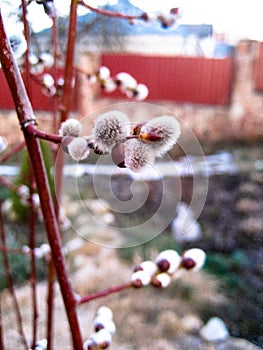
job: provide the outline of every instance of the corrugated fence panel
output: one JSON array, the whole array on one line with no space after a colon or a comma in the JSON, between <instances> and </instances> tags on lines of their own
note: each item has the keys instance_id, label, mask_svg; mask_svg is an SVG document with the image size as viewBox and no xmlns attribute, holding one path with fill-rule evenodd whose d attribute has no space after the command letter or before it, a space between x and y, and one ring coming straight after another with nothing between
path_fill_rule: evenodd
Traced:
<instances>
[{"instance_id":1,"label":"corrugated fence panel","mask_svg":"<svg viewBox=\"0 0 263 350\"><path fill-rule=\"evenodd\" d=\"M31 98L30 99L34 110L51 111L53 108L54 98L46 96L42 93L42 89L40 85L35 82L34 80L30 80L30 94ZM14 105L11 94L9 90L8 85L6 79L2 70L0 68L0 109L14 109ZM77 109L77 97L78 91L77 87L74 91L75 92L71 99L71 106L72 111ZM62 70L57 73L62 75ZM53 72L46 72L49 73Z\"/></svg>"},{"instance_id":2,"label":"corrugated fence panel","mask_svg":"<svg viewBox=\"0 0 263 350\"><path fill-rule=\"evenodd\" d=\"M110 68L113 75L121 71L128 72L136 78L138 82L147 84L150 92L147 100L171 100L182 103L187 102L214 105L227 105L230 101L231 89L233 74L233 62L232 58L218 59L199 57L184 57L178 56L174 57L158 56L124 55L102 54L102 64ZM114 92L113 97L121 97L120 92Z\"/></svg>"},{"instance_id":3,"label":"corrugated fence panel","mask_svg":"<svg viewBox=\"0 0 263 350\"><path fill-rule=\"evenodd\" d=\"M195 103L213 105L225 105L229 104L231 93L231 89L233 74L233 62L232 58L220 59L211 59L200 57L183 57L179 56L173 57L159 56L125 55L103 54L101 58L101 64L109 67L113 75L125 70L134 76L138 82L146 84L150 90L148 101L163 100L168 100L183 103ZM32 80L31 85L32 102L34 110L41 110L48 111L52 110L52 99L42 94L41 87ZM8 88L7 83L2 70L0 70L0 109L14 109L12 98ZM78 83L76 83L76 88L72 97L72 110L77 110ZM125 98L121 93L117 92L109 95L105 94L103 95L112 97ZM263 83L263 72L261 64L258 70L262 72L262 80L259 80Z\"/></svg>"},{"instance_id":4,"label":"corrugated fence panel","mask_svg":"<svg viewBox=\"0 0 263 350\"><path fill-rule=\"evenodd\" d=\"M256 90L261 91L263 90L263 43L260 43L257 57L255 61L254 70L254 85Z\"/></svg>"}]
</instances>

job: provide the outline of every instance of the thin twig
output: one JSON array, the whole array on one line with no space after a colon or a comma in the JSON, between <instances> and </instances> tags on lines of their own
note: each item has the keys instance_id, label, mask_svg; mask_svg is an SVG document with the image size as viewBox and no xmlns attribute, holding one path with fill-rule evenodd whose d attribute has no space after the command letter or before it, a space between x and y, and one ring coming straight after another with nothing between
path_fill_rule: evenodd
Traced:
<instances>
[{"instance_id":1,"label":"thin twig","mask_svg":"<svg viewBox=\"0 0 263 350\"><path fill-rule=\"evenodd\" d=\"M95 8L85 3L85 2L80 0L78 3L82 6L92 11L93 12L106 16L111 17L118 18L130 21L138 19L147 20L147 17L144 11L141 15L132 15L124 14L119 12L111 11L103 9Z\"/></svg>"},{"instance_id":2,"label":"thin twig","mask_svg":"<svg viewBox=\"0 0 263 350\"><path fill-rule=\"evenodd\" d=\"M21 5L22 3L22 18L23 22L25 39L27 43L27 48L25 54L25 84L29 98L31 98L31 89L30 70L30 61L29 57L30 41L30 34L29 36L30 31L27 19L27 5L25 0L22 0Z\"/></svg>"},{"instance_id":3,"label":"thin twig","mask_svg":"<svg viewBox=\"0 0 263 350\"><path fill-rule=\"evenodd\" d=\"M64 75L64 87L61 105L61 118L60 122L66 121L70 109L71 97L73 89L74 75L75 46L77 33L77 10L78 0L71 0L70 15L69 21L68 36L66 55L66 59Z\"/></svg>"},{"instance_id":4,"label":"thin twig","mask_svg":"<svg viewBox=\"0 0 263 350\"><path fill-rule=\"evenodd\" d=\"M31 254L31 251L30 250L26 251L22 249L16 248L11 248L4 246L0 245L0 251L1 251L12 254L16 254L27 255Z\"/></svg>"},{"instance_id":5,"label":"thin twig","mask_svg":"<svg viewBox=\"0 0 263 350\"><path fill-rule=\"evenodd\" d=\"M54 328L54 320L55 302L54 283L56 276L56 272L53 260L50 258L48 269L47 291L46 326L47 350L53 350ZM57 16L56 11L52 19L52 45L54 61L53 67L54 69L54 76L56 83L58 78L58 59L59 55L58 36L58 29ZM57 133L59 128L59 124L58 103L57 95L55 95L52 102L53 102L52 108L53 110L53 132ZM58 220L58 214L59 210L58 205L57 196L55 196L54 201L54 208L56 217ZM58 151L57 147L53 152L54 161L56 161Z\"/></svg>"},{"instance_id":6,"label":"thin twig","mask_svg":"<svg viewBox=\"0 0 263 350\"><path fill-rule=\"evenodd\" d=\"M3 333L3 329L2 314L2 296L0 293L0 350L5 350Z\"/></svg>"},{"instance_id":7,"label":"thin twig","mask_svg":"<svg viewBox=\"0 0 263 350\"><path fill-rule=\"evenodd\" d=\"M56 274L54 264L52 260L51 259L49 264L48 279L48 285L47 306L47 327L46 331L47 335L47 350L52 350L53 346L53 335L54 315L54 308L55 310L54 303L54 282Z\"/></svg>"},{"instance_id":8,"label":"thin twig","mask_svg":"<svg viewBox=\"0 0 263 350\"><path fill-rule=\"evenodd\" d=\"M0 158L0 164L7 160L12 156L17 153L25 147L25 141L24 141L20 142L20 143L16 145L8 151L3 154Z\"/></svg>"},{"instance_id":9,"label":"thin twig","mask_svg":"<svg viewBox=\"0 0 263 350\"><path fill-rule=\"evenodd\" d=\"M91 294L81 297L80 298L76 297L76 300L79 305L82 304L95 300L99 298L105 297L111 294L116 293L129 288L132 287L131 282L123 284L117 286L108 288L108 289Z\"/></svg>"},{"instance_id":10,"label":"thin twig","mask_svg":"<svg viewBox=\"0 0 263 350\"><path fill-rule=\"evenodd\" d=\"M20 309L18 301L16 296L13 279L11 273L8 256L6 251L4 250L2 251L3 259L3 263L5 270L6 277L8 285L9 291L11 295L14 305L15 312L16 314L18 327L21 338L21 340L26 350L27 348L28 350L28 346L23 327L23 323ZM6 247L6 235L5 230L2 213L2 204L0 200L0 234L3 246Z\"/></svg>"},{"instance_id":11,"label":"thin twig","mask_svg":"<svg viewBox=\"0 0 263 350\"><path fill-rule=\"evenodd\" d=\"M30 166L30 185L29 208L29 246L31 250L30 258L31 260L31 267L30 278L31 290L33 310L32 321L32 349L35 344L37 337L37 326L38 312L37 297L36 274L36 258L34 253L35 243L35 211L34 202L32 197L33 193L32 187L32 183L34 183L34 179L32 169Z\"/></svg>"},{"instance_id":12,"label":"thin twig","mask_svg":"<svg viewBox=\"0 0 263 350\"><path fill-rule=\"evenodd\" d=\"M54 78L57 83L58 81L58 57L60 56L58 43L59 39L58 34L59 36L58 29L58 21L57 14L55 8L54 9L55 12L53 17L52 18L52 46L54 61L53 65L54 73ZM56 93L53 99L53 103L52 107L53 111L53 132L57 134L59 127L58 108L58 98L57 100L58 95Z\"/></svg>"},{"instance_id":13,"label":"thin twig","mask_svg":"<svg viewBox=\"0 0 263 350\"><path fill-rule=\"evenodd\" d=\"M59 135L47 133L47 132L36 129L35 125L32 123L30 123L26 128L28 132L35 136L35 137L48 141L55 143L61 143L61 141L63 137Z\"/></svg>"},{"instance_id":14,"label":"thin twig","mask_svg":"<svg viewBox=\"0 0 263 350\"><path fill-rule=\"evenodd\" d=\"M12 182L8 180L4 177L0 175L0 184L5 186L7 188L13 192L16 192L17 190L17 186L15 186Z\"/></svg>"}]
</instances>

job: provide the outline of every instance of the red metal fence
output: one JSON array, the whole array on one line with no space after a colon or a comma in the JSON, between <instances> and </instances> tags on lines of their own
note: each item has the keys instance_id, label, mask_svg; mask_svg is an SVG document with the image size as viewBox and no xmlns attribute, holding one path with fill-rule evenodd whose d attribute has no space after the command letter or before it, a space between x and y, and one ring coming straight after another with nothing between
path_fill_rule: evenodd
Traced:
<instances>
[{"instance_id":1,"label":"red metal fence","mask_svg":"<svg viewBox=\"0 0 263 350\"><path fill-rule=\"evenodd\" d=\"M138 82L145 83L150 90L148 100L170 100L181 103L193 103L215 105L226 105L230 102L232 79L233 81L233 58L216 59L212 58L174 56L176 57L158 56L126 55L106 54L102 54L102 64L110 68L113 75L123 70L128 72L138 80ZM122 96L117 92L112 95L116 97Z\"/></svg>"},{"instance_id":2,"label":"red metal fence","mask_svg":"<svg viewBox=\"0 0 263 350\"><path fill-rule=\"evenodd\" d=\"M102 54L101 59L101 63L111 69L112 75L124 70L128 72L136 78L138 82L147 84L149 91L148 101L161 100L168 100L180 103L195 103L213 105L227 105L230 101L232 80L233 80L233 58L218 59L199 57L185 57L177 56L173 57L159 56L128 55L120 54ZM53 99L43 95L41 87L35 82L31 80L31 99L34 109L47 111L52 110ZM13 102L3 73L0 69L0 109L14 109ZM72 109L77 110L77 105L78 83L72 98ZM109 97L125 97L117 92L109 95L104 94Z\"/></svg>"},{"instance_id":3,"label":"red metal fence","mask_svg":"<svg viewBox=\"0 0 263 350\"><path fill-rule=\"evenodd\" d=\"M44 95L42 91L42 87L37 82L30 78L30 88L29 90L30 100L33 106L34 110L50 111L53 109L53 105L55 101L54 98ZM0 68L0 109L8 109L6 110L14 109L14 105L11 94L3 72ZM76 88L75 92L71 99L71 109L76 111L77 107L77 99L78 89ZM58 70L57 74L62 76L62 70ZM44 72L52 74L52 71L48 71Z\"/></svg>"}]
</instances>

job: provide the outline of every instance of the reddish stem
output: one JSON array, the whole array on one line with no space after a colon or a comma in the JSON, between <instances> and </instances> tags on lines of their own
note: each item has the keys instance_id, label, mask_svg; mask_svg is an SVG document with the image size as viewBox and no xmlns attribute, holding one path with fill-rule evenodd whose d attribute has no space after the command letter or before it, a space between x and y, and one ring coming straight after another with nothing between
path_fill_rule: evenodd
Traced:
<instances>
[{"instance_id":1,"label":"reddish stem","mask_svg":"<svg viewBox=\"0 0 263 350\"><path fill-rule=\"evenodd\" d=\"M27 94L28 92L29 97L31 97L31 90L30 71L30 62L29 57L30 39L29 32L30 32L28 23L27 18L27 5L25 0L22 0L21 5L22 3L22 17L24 28L24 33L27 44L27 48L25 54L25 85L27 89Z\"/></svg>"},{"instance_id":2,"label":"reddish stem","mask_svg":"<svg viewBox=\"0 0 263 350\"><path fill-rule=\"evenodd\" d=\"M51 259L49 262L48 272L47 293L47 309L46 330L47 346L47 350L53 350L54 326L54 320L55 302L54 283L56 276L56 272L53 260ZM52 18L53 25L52 26L52 46L54 61L54 66L53 64L54 72L54 78L57 83L58 77L58 69L57 69L59 53L58 38L58 29L57 16L55 12ZM57 134L59 127L58 102L57 96L55 95L52 102L53 102L52 109L53 107L53 132ZM57 196L54 199L54 207L56 218L58 219L59 208L58 205ZM56 160L58 149L56 148L53 152L54 160Z\"/></svg>"},{"instance_id":3,"label":"reddish stem","mask_svg":"<svg viewBox=\"0 0 263 350\"><path fill-rule=\"evenodd\" d=\"M3 258L3 263L7 280L9 290L12 297L16 314L19 331L21 338L22 342L24 345L25 349L28 349L28 347L25 335L23 328L23 323L18 301L16 295L13 280L10 269L8 256L6 250L2 250ZM2 204L0 200L0 235L3 246L6 247L6 235L5 230L2 213Z\"/></svg>"},{"instance_id":4,"label":"reddish stem","mask_svg":"<svg viewBox=\"0 0 263 350\"><path fill-rule=\"evenodd\" d=\"M117 286L108 288L108 289L91 294L81 297L78 301L78 298L76 298L76 300L79 305L82 304L86 303L99 298L105 297L109 295L114 293L119 292L128 288L132 287L131 282L123 284Z\"/></svg>"},{"instance_id":5,"label":"reddish stem","mask_svg":"<svg viewBox=\"0 0 263 350\"><path fill-rule=\"evenodd\" d=\"M77 10L78 0L71 0L70 15L69 22L68 35L67 48L66 61L64 75L64 87L61 106L61 118L60 122L67 120L69 109L70 111L71 96L73 88L74 70L75 46L76 39L77 33Z\"/></svg>"},{"instance_id":6,"label":"reddish stem","mask_svg":"<svg viewBox=\"0 0 263 350\"><path fill-rule=\"evenodd\" d=\"M35 211L33 199L32 197L33 193L32 188L32 184L34 181L32 170L31 166L30 173L30 184L31 184L30 188L29 207L30 211L29 218L29 246L31 250L30 259L31 257L31 271L30 275L31 291L33 308L32 323L32 349L36 342L37 332L38 307L37 306L37 298L36 275L36 258L34 253L35 243Z\"/></svg>"},{"instance_id":7,"label":"reddish stem","mask_svg":"<svg viewBox=\"0 0 263 350\"><path fill-rule=\"evenodd\" d=\"M26 252L22 249L8 248L10 247L2 246L0 244L0 251L5 251L6 253L17 254L23 254L27 255L32 253L31 252L30 250L27 252Z\"/></svg>"},{"instance_id":8,"label":"reddish stem","mask_svg":"<svg viewBox=\"0 0 263 350\"><path fill-rule=\"evenodd\" d=\"M136 19L140 19L145 20L147 19L145 12L140 15L128 15L113 11L109 11L104 9L95 8L87 4L83 1L80 0L78 3L82 6L92 11L93 12L106 16L110 17L119 18L131 21Z\"/></svg>"},{"instance_id":9,"label":"reddish stem","mask_svg":"<svg viewBox=\"0 0 263 350\"><path fill-rule=\"evenodd\" d=\"M75 307L76 303L64 261L59 231L47 177L39 142L32 133L28 132L26 127L23 127L24 136L26 141L29 156L33 167L45 225L53 259L57 274L60 287L64 302L71 331L72 339L75 350L83 350L81 333ZM31 104L26 93L22 79L14 58L4 28L0 11L0 56L2 67L9 85L12 95L20 124L24 125L26 121L30 122L35 119Z\"/></svg>"},{"instance_id":10,"label":"reddish stem","mask_svg":"<svg viewBox=\"0 0 263 350\"><path fill-rule=\"evenodd\" d=\"M47 346L47 350L51 350L53 347L53 337L54 311L54 282L56 273L53 261L51 260L49 264L48 281L48 286L47 307L47 342L48 342Z\"/></svg>"},{"instance_id":11,"label":"reddish stem","mask_svg":"<svg viewBox=\"0 0 263 350\"><path fill-rule=\"evenodd\" d=\"M30 133L34 136L41 139L55 143L60 143L63 137L59 135L51 134L48 133L37 129L36 128L34 125L34 123L29 123L26 127L28 133Z\"/></svg>"},{"instance_id":12,"label":"reddish stem","mask_svg":"<svg viewBox=\"0 0 263 350\"><path fill-rule=\"evenodd\" d=\"M17 188L13 183L6 179L2 176L0 174L0 184L4 185L5 187L14 192L18 191L17 190Z\"/></svg>"},{"instance_id":13,"label":"reddish stem","mask_svg":"<svg viewBox=\"0 0 263 350\"><path fill-rule=\"evenodd\" d=\"M52 18L52 24L53 22L52 29L52 45L54 61L53 67L54 69L54 78L57 83L58 79L58 59L59 55L58 34L58 22L56 12ZM53 133L57 133L59 128L58 103L57 95L55 95L53 99Z\"/></svg>"},{"instance_id":14,"label":"reddish stem","mask_svg":"<svg viewBox=\"0 0 263 350\"><path fill-rule=\"evenodd\" d=\"M12 156L17 153L25 147L25 141L22 141L22 142L16 145L11 149L3 154L0 158L0 164L8 159Z\"/></svg>"},{"instance_id":15,"label":"reddish stem","mask_svg":"<svg viewBox=\"0 0 263 350\"><path fill-rule=\"evenodd\" d=\"M2 297L0 293L0 350L4 350L5 348L4 344L3 331L2 316Z\"/></svg>"}]
</instances>

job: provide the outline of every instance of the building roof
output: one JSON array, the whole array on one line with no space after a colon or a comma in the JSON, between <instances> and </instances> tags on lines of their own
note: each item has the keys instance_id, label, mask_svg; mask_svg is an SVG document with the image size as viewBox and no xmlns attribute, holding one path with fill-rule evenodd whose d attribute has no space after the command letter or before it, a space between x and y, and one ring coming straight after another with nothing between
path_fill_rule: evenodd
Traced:
<instances>
[{"instance_id":1,"label":"building roof","mask_svg":"<svg viewBox=\"0 0 263 350\"><path fill-rule=\"evenodd\" d=\"M177 35L185 37L193 35L201 39L212 35L212 25L202 24L203 25L184 24L176 26L176 25L169 28L163 28L159 22L155 21L147 23L141 20L136 21L134 24L130 24L127 20L117 18L105 17L105 16L93 13L87 13L89 14L79 17L79 29L83 30L88 27L88 35L103 35L105 32L105 27L107 31L107 35L117 35L122 36L133 35ZM117 4L104 6L105 9L131 15L140 15L143 11L133 5L127 0L119 0ZM96 18L96 25L92 26L92 24Z\"/></svg>"}]
</instances>

